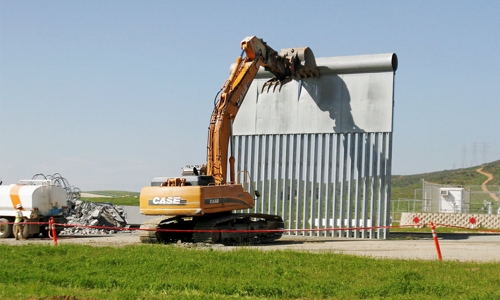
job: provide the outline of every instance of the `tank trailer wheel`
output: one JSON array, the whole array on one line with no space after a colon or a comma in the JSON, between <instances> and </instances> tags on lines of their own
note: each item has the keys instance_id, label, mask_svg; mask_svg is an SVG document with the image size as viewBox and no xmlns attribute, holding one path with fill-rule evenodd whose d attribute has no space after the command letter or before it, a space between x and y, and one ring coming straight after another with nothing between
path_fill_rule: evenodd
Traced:
<instances>
[{"instance_id":1,"label":"tank trailer wheel","mask_svg":"<svg viewBox=\"0 0 500 300\"><path fill-rule=\"evenodd\" d=\"M33 235L30 235L30 229L28 224L24 224L22 235L23 235L24 239L27 239L33 237Z\"/></svg>"},{"instance_id":2,"label":"tank trailer wheel","mask_svg":"<svg viewBox=\"0 0 500 300\"><path fill-rule=\"evenodd\" d=\"M13 228L12 224L8 224L9 220L4 218L0 218L0 238L7 238L11 237L13 232Z\"/></svg>"}]
</instances>

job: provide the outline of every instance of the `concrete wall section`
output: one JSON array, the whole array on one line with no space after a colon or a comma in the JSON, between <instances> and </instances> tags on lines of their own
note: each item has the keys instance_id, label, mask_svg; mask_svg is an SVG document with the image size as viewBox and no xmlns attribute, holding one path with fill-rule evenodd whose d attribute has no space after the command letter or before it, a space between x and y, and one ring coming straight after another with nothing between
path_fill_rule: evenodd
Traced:
<instances>
[{"instance_id":1,"label":"concrete wall section","mask_svg":"<svg viewBox=\"0 0 500 300\"><path fill-rule=\"evenodd\" d=\"M270 76L264 77L264 73L252 83L233 125L235 134L241 135L254 134L333 133L368 132L392 132L394 69L395 54L380 54L382 55L344 57L318 58L317 62L320 69L321 77L299 81L291 81L282 86L280 92L262 88ZM362 72L369 69L371 72Z\"/></svg>"},{"instance_id":2,"label":"concrete wall section","mask_svg":"<svg viewBox=\"0 0 500 300\"><path fill-rule=\"evenodd\" d=\"M358 229L367 223L380 228L389 225L389 203L392 148L392 137L394 73L397 67L397 57L393 54L319 58L320 78L289 82L279 88L261 91L269 77L263 71L252 84L233 125L235 154L238 170L247 170L255 185L262 195L253 211L282 215L287 229L298 229L290 234L370 238L388 238L388 229ZM240 182L249 182L248 178L239 175ZM322 228L330 230L320 231L307 231Z\"/></svg>"}]
</instances>

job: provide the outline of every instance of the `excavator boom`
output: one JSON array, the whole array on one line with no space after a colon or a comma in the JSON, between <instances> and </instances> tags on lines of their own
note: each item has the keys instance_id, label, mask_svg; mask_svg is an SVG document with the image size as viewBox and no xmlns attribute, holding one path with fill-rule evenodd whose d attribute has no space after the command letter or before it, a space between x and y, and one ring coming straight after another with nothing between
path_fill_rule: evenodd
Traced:
<instances>
[{"instance_id":1,"label":"excavator boom","mask_svg":"<svg viewBox=\"0 0 500 300\"><path fill-rule=\"evenodd\" d=\"M222 88L219 98L211 117L208 136L207 175L213 175L216 184L222 184L226 183L228 156L228 148L229 140L232 135L231 125L239 110L250 85L261 67L273 74L274 78L267 82L263 87L279 86L293 79L300 79L319 76L319 71L313 54L309 47L284 49L279 54L259 38L252 36L244 39L241 43L241 48L246 53L246 58L238 57L230 76ZM230 183L235 183L234 159L231 155L229 159L230 167Z\"/></svg>"}]
</instances>

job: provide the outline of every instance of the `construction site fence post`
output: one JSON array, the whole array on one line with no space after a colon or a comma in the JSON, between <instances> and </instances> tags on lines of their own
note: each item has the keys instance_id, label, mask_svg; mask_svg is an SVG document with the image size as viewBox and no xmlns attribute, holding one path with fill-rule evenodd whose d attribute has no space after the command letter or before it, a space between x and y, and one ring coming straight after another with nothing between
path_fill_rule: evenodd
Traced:
<instances>
[{"instance_id":1,"label":"construction site fence post","mask_svg":"<svg viewBox=\"0 0 500 300\"><path fill-rule=\"evenodd\" d=\"M430 223L432 234L434 241L437 253L438 259L440 261L442 261L442 257L439 243L435 225L433 222Z\"/></svg>"},{"instance_id":2,"label":"construction site fence post","mask_svg":"<svg viewBox=\"0 0 500 300\"><path fill-rule=\"evenodd\" d=\"M52 235L52 237L54 242L54 246L57 246L58 242L57 241L57 233L55 225L54 219L55 218L51 217L49 222L50 226L49 227L49 232L51 229Z\"/></svg>"}]
</instances>

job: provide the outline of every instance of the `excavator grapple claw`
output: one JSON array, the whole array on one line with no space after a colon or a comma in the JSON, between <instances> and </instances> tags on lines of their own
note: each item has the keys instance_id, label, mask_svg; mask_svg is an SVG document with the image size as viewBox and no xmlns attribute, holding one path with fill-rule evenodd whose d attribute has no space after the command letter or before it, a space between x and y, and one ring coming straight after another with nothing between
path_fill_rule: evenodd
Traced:
<instances>
[{"instance_id":1,"label":"excavator grapple claw","mask_svg":"<svg viewBox=\"0 0 500 300\"><path fill-rule=\"evenodd\" d=\"M314 78L320 76L319 68L317 66L315 57L312 51L309 47L303 47L299 48L292 48L282 49L280 52L280 56L287 58L290 62L290 67L292 72L291 76L295 79Z\"/></svg>"},{"instance_id":2,"label":"excavator grapple claw","mask_svg":"<svg viewBox=\"0 0 500 300\"><path fill-rule=\"evenodd\" d=\"M315 78L320 76L319 68L317 67L315 58L312 50L308 47L304 47L300 48L292 48L282 49L279 55L287 61L289 71L289 75L284 78L273 78L266 82L262 87L261 92L267 91L268 93L272 89L273 93L278 87L278 91L281 91L282 86L293 79L300 80L308 78Z\"/></svg>"},{"instance_id":3,"label":"excavator grapple claw","mask_svg":"<svg viewBox=\"0 0 500 300\"><path fill-rule=\"evenodd\" d=\"M280 92L283 85L292 80L290 79L292 78L286 78L282 80L276 79L278 78L273 78L264 83L263 87L262 85L261 93L263 93L265 89L267 93L268 92L272 89L273 94L276 90L276 88L278 88L278 92Z\"/></svg>"}]
</instances>

